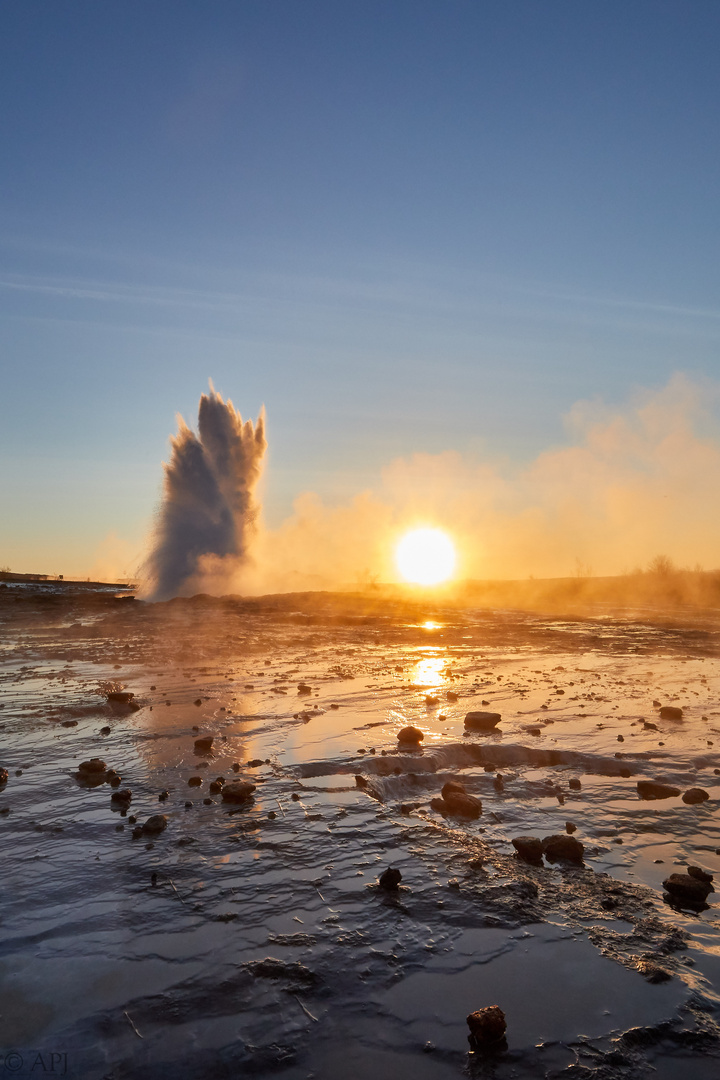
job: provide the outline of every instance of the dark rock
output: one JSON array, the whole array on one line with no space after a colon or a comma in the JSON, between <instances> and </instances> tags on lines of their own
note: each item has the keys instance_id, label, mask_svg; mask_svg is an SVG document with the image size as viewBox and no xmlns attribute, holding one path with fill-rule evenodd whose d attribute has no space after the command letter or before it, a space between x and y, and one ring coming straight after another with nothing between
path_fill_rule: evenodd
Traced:
<instances>
[{"instance_id":1,"label":"dark rock","mask_svg":"<svg viewBox=\"0 0 720 1080\"><path fill-rule=\"evenodd\" d=\"M453 703L457 702L459 697L457 693L452 691L447 691L446 698L449 703Z\"/></svg>"},{"instance_id":2,"label":"dark rock","mask_svg":"<svg viewBox=\"0 0 720 1080\"><path fill-rule=\"evenodd\" d=\"M105 736L111 734L112 730L110 726L103 726L105 727L101 728L99 734Z\"/></svg>"},{"instance_id":3,"label":"dark rock","mask_svg":"<svg viewBox=\"0 0 720 1080\"><path fill-rule=\"evenodd\" d=\"M256 768L261 766L265 763L263 759L253 759L247 762L247 767L252 768Z\"/></svg>"},{"instance_id":4,"label":"dark rock","mask_svg":"<svg viewBox=\"0 0 720 1080\"><path fill-rule=\"evenodd\" d=\"M659 731L658 726L655 724L650 722L644 721L643 726L643 730L648 730Z\"/></svg>"},{"instance_id":5,"label":"dark rock","mask_svg":"<svg viewBox=\"0 0 720 1080\"><path fill-rule=\"evenodd\" d=\"M444 784L441 793L443 798L447 798L448 794L466 794L466 788L462 782L453 780L455 781L449 781Z\"/></svg>"},{"instance_id":6,"label":"dark rock","mask_svg":"<svg viewBox=\"0 0 720 1080\"><path fill-rule=\"evenodd\" d=\"M662 706L659 714L661 719L675 720L679 720L683 719L683 711L681 708L670 706Z\"/></svg>"},{"instance_id":7,"label":"dark rock","mask_svg":"<svg viewBox=\"0 0 720 1080\"><path fill-rule=\"evenodd\" d=\"M133 692L125 691L111 691L106 694L106 697L109 702L113 702L121 704L130 704L135 696Z\"/></svg>"},{"instance_id":8,"label":"dark rock","mask_svg":"<svg viewBox=\"0 0 720 1080\"><path fill-rule=\"evenodd\" d=\"M685 791L682 796L682 801L691 805L703 802L710 798L709 793L703 789L695 787Z\"/></svg>"},{"instance_id":9,"label":"dark rock","mask_svg":"<svg viewBox=\"0 0 720 1080\"><path fill-rule=\"evenodd\" d=\"M447 809L446 812L454 816L472 819L478 818L482 813L482 804L481 800L472 795L451 791L444 795L443 800Z\"/></svg>"},{"instance_id":10,"label":"dark rock","mask_svg":"<svg viewBox=\"0 0 720 1080\"><path fill-rule=\"evenodd\" d=\"M169 796L169 791L165 790L160 793L159 792L158 799L160 801L166 801Z\"/></svg>"},{"instance_id":11,"label":"dark rock","mask_svg":"<svg viewBox=\"0 0 720 1080\"><path fill-rule=\"evenodd\" d=\"M697 866L691 865L687 865L687 871L688 875L707 884L712 883L714 879L712 874Z\"/></svg>"},{"instance_id":12,"label":"dark rock","mask_svg":"<svg viewBox=\"0 0 720 1080\"><path fill-rule=\"evenodd\" d=\"M256 785L250 781L236 780L225 784L222 789L222 800L226 802L243 803L251 800L256 789Z\"/></svg>"},{"instance_id":13,"label":"dark rock","mask_svg":"<svg viewBox=\"0 0 720 1080\"><path fill-rule=\"evenodd\" d=\"M679 796L681 794L680 789L663 783L652 781L641 781L637 781L637 791L640 798L647 800L656 800Z\"/></svg>"},{"instance_id":14,"label":"dark rock","mask_svg":"<svg viewBox=\"0 0 720 1080\"><path fill-rule=\"evenodd\" d=\"M202 700L203 699L199 698L194 701L194 705L198 707L202 705Z\"/></svg>"},{"instance_id":15,"label":"dark rock","mask_svg":"<svg viewBox=\"0 0 720 1080\"><path fill-rule=\"evenodd\" d=\"M465 728L469 730L480 731L489 731L494 729L501 719L501 714L495 712L473 711L466 714L464 722Z\"/></svg>"},{"instance_id":16,"label":"dark rock","mask_svg":"<svg viewBox=\"0 0 720 1080\"><path fill-rule=\"evenodd\" d=\"M385 890L393 891L398 889L402 878L401 872L395 868L389 867L378 877L378 886Z\"/></svg>"},{"instance_id":17,"label":"dark rock","mask_svg":"<svg viewBox=\"0 0 720 1080\"><path fill-rule=\"evenodd\" d=\"M307 684L302 682L297 685L298 694L303 696L308 695L312 693L312 688Z\"/></svg>"},{"instance_id":18,"label":"dark rock","mask_svg":"<svg viewBox=\"0 0 720 1080\"><path fill-rule=\"evenodd\" d=\"M526 861L537 865L542 863L543 846L542 841L538 838L531 836L520 836L512 839L512 843L519 857Z\"/></svg>"},{"instance_id":19,"label":"dark rock","mask_svg":"<svg viewBox=\"0 0 720 1080\"><path fill-rule=\"evenodd\" d=\"M571 834L577 831L577 827L574 823L570 821L566 821L565 826L566 833Z\"/></svg>"},{"instance_id":20,"label":"dark rock","mask_svg":"<svg viewBox=\"0 0 720 1080\"><path fill-rule=\"evenodd\" d=\"M439 705L439 697L431 695L426 695L425 702L426 706L431 707Z\"/></svg>"},{"instance_id":21,"label":"dark rock","mask_svg":"<svg viewBox=\"0 0 720 1080\"><path fill-rule=\"evenodd\" d=\"M0 768L0 785L5 785L9 779L9 775L8 770L4 768Z\"/></svg>"},{"instance_id":22,"label":"dark rock","mask_svg":"<svg viewBox=\"0 0 720 1080\"><path fill-rule=\"evenodd\" d=\"M158 834L166 829L168 822L166 815L162 814L150 816L143 824L142 829L143 834Z\"/></svg>"},{"instance_id":23,"label":"dark rock","mask_svg":"<svg viewBox=\"0 0 720 1080\"><path fill-rule=\"evenodd\" d=\"M543 853L549 861L565 861L579 863L583 862L584 845L574 837L566 834L556 834L541 838Z\"/></svg>"},{"instance_id":24,"label":"dark rock","mask_svg":"<svg viewBox=\"0 0 720 1080\"><path fill-rule=\"evenodd\" d=\"M497 1043L504 1038L507 1026L504 1012L497 1006L490 1006L471 1013L467 1017L467 1022L470 1032L471 1041L480 1046Z\"/></svg>"},{"instance_id":25,"label":"dark rock","mask_svg":"<svg viewBox=\"0 0 720 1080\"><path fill-rule=\"evenodd\" d=\"M363 776L358 774L354 777L357 788L364 789L368 788L368 781Z\"/></svg>"},{"instance_id":26,"label":"dark rock","mask_svg":"<svg viewBox=\"0 0 720 1080\"><path fill-rule=\"evenodd\" d=\"M78 768L78 772L82 774L96 774L105 773L107 769L106 763L102 760L98 758L94 758L81 762Z\"/></svg>"},{"instance_id":27,"label":"dark rock","mask_svg":"<svg viewBox=\"0 0 720 1080\"><path fill-rule=\"evenodd\" d=\"M424 733L419 729L411 725L403 728L398 732L397 737L398 743L409 746L411 745L418 746L424 739Z\"/></svg>"},{"instance_id":28,"label":"dark rock","mask_svg":"<svg viewBox=\"0 0 720 1080\"><path fill-rule=\"evenodd\" d=\"M661 702L656 699L654 699L652 703L653 707L656 708L660 708L661 706Z\"/></svg>"},{"instance_id":29,"label":"dark rock","mask_svg":"<svg viewBox=\"0 0 720 1080\"><path fill-rule=\"evenodd\" d=\"M61 723L61 727L68 728L78 726L78 720L66 720Z\"/></svg>"},{"instance_id":30,"label":"dark rock","mask_svg":"<svg viewBox=\"0 0 720 1080\"><path fill-rule=\"evenodd\" d=\"M188 779L188 786L194 787L198 787L202 785L202 777L198 776L193 776Z\"/></svg>"},{"instance_id":31,"label":"dark rock","mask_svg":"<svg viewBox=\"0 0 720 1080\"><path fill-rule=\"evenodd\" d=\"M674 873L662 882L663 887L671 896L679 901L685 901L698 904L705 902L708 895L713 889L709 882L700 880L691 875Z\"/></svg>"},{"instance_id":32,"label":"dark rock","mask_svg":"<svg viewBox=\"0 0 720 1080\"><path fill-rule=\"evenodd\" d=\"M196 753L201 754L211 753L214 740L212 736L206 736L199 739L195 740L194 747Z\"/></svg>"},{"instance_id":33,"label":"dark rock","mask_svg":"<svg viewBox=\"0 0 720 1080\"><path fill-rule=\"evenodd\" d=\"M118 791L114 791L111 795L111 802L117 804L127 807L132 800L132 791L129 789L122 789Z\"/></svg>"},{"instance_id":34,"label":"dark rock","mask_svg":"<svg viewBox=\"0 0 720 1080\"><path fill-rule=\"evenodd\" d=\"M209 793L214 794L221 792L224 785L224 781L217 779L210 783L209 788Z\"/></svg>"}]
</instances>

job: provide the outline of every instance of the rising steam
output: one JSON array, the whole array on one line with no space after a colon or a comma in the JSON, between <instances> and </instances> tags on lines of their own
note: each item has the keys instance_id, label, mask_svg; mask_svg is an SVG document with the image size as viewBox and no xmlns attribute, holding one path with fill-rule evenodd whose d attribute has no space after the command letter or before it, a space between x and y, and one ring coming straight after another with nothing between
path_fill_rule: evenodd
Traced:
<instances>
[{"instance_id":1,"label":"rising steam","mask_svg":"<svg viewBox=\"0 0 720 1080\"><path fill-rule=\"evenodd\" d=\"M226 401L211 386L211 392L200 397L197 435L178 417L178 435L171 440L172 452L170 463L165 465L164 495L158 518L153 547L145 566L145 593L155 601L199 591L206 577L227 577L247 564L258 512L254 493L261 474L263 457L266 449L264 410L255 424L250 420L244 422L230 400Z\"/></svg>"}]
</instances>

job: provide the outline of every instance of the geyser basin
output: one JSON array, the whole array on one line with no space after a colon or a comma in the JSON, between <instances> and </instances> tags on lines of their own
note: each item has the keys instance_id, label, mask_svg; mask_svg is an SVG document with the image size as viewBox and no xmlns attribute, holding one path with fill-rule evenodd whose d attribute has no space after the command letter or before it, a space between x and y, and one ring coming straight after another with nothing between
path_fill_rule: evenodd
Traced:
<instances>
[{"instance_id":1,"label":"geyser basin","mask_svg":"<svg viewBox=\"0 0 720 1080\"><path fill-rule=\"evenodd\" d=\"M707 620L701 633L669 623L547 619L326 594L253 599L204 597L152 605L74 596L52 605L0 591L6 783L0 797L8 892L0 957L8 993L0 1022L4 1044L23 1056L48 1045L68 1048L68 1076L100 1076L119 1065L126 1077L271 1073L290 1080L337 1075L340 1063L359 1077L399 1074L433 1080L460 1075L467 1064L466 1012L496 1003L507 1013L509 1051L495 1066L497 1077L533 1078L574 1062L580 1038L596 1066L623 1052L637 1072L649 1064L662 1069L682 1047L684 1076L697 1080L719 1046L710 1022L717 1004L718 903L696 916L676 911L663 901L661 882L678 861L720 871L715 743L720 712L720 626ZM513 856L512 836L561 833L569 820L585 846L584 866L526 866ZM88 788L73 779L79 762L100 756L133 793L130 811L113 808L109 784ZM452 778L483 800L480 819L465 822L433 812L429 803ZM662 776L677 786L704 786L711 799L691 807L678 798L658 806L637 798L637 778ZM502 730L465 736L463 717L484 702L503 714ZM252 780L256 789L247 805L223 805L216 778ZM169 821L160 835L133 840L130 813L141 823L161 811ZM110 681L133 693L141 710L121 712L106 700ZM409 723L425 732L422 748L398 749L396 733ZM653 700L683 702L684 721L663 721L651 705ZM391 896L374 885L388 865L402 871L401 888ZM651 984L638 965L646 957L670 979ZM212 736L212 754L196 756L195 740ZM696 1049L687 1031L707 1033Z\"/></svg>"}]
</instances>

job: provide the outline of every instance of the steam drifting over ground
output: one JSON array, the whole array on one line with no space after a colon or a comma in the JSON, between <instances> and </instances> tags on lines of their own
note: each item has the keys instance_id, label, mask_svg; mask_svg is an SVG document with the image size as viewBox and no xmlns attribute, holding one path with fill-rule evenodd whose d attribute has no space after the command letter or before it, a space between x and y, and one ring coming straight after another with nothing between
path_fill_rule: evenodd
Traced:
<instances>
[{"instance_id":1,"label":"steam drifting over ground","mask_svg":"<svg viewBox=\"0 0 720 1080\"><path fill-rule=\"evenodd\" d=\"M216 577L226 581L230 565L234 572L249 561L249 549L258 511L254 494L261 472L266 443L262 410L255 426L251 420L244 422L230 400L226 401L211 386L211 392L200 397L197 436L178 418L179 432L173 439L171 461L166 465L163 502L159 512L154 544L145 567L146 591L152 599L159 600L200 591L201 582Z\"/></svg>"},{"instance_id":2,"label":"steam drifting over ground","mask_svg":"<svg viewBox=\"0 0 720 1080\"><path fill-rule=\"evenodd\" d=\"M165 479L165 492L152 552L146 564L146 594L157 600L195 592L248 594L346 587L399 580L392 556L396 542L409 529L424 524L447 529L458 547L460 579L495 580L621 575L649 565L659 555L667 556L666 565L713 568L720 566L720 430L717 413L719 385L677 374L661 389L638 391L630 403L611 409L598 402L579 402L566 419L566 443L546 449L528 464L500 461L490 451L481 459L450 450L434 455L418 453L389 463L371 489L352 494L342 503L328 504L315 492L300 493L289 516L274 530L262 522L255 492L266 448L263 413L254 428L214 391L201 397L198 437L181 420Z\"/></svg>"}]
</instances>

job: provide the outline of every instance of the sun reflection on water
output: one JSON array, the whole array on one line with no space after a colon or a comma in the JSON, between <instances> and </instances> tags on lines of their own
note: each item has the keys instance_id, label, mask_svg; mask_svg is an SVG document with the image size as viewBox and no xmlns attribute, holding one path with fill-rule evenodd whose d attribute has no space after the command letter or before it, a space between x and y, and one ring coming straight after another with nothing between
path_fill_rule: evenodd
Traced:
<instances>
[{"instance_id":1,"label":"sun reflection on water","mask_svg":"<svg viewBox=\"0 0 720 1080\"><path fill-rule=\"evenodd\" d=\"M412 680L415 684L432 685L436 685L446 681L446 675L445 670L447 661L445 656L440 656L429 658L416 662Z\"/></svg>"}]
</instances>

